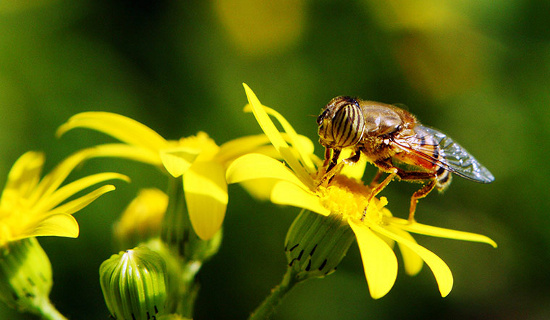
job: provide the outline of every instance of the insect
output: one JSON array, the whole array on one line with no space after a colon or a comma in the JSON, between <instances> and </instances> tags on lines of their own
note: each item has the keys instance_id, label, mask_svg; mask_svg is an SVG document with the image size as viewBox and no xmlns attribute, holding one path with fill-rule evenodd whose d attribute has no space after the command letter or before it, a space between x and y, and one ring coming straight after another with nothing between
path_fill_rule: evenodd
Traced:
<instances>
[{"instance_id":1,"label":"insect","mask_svg":"<svg viewBox=\"0 0 550 320\"><path fill-rule=\"evenodd\" d=\"M320 142L325 148L325 181L338 172L344 164L356 163L362 155L379 169L371 184L372 188L369 201L397 176L401 180L424 183L422 188L416 191L411 198L408 221L413 222L418 199L424 198L435 188L442 192L448 187L452 178L451 173L479 183L491 183L495 177L469 153L442 132L423 125L410 113L393 105L353 98L344 95L333 99L327 104L317 119ZM350 157L338 163L339 156L343 148L351 148L353 152ZM379 184L378 179L382 176L383 172L390 174Z\"/></svg>"}]
</instances>

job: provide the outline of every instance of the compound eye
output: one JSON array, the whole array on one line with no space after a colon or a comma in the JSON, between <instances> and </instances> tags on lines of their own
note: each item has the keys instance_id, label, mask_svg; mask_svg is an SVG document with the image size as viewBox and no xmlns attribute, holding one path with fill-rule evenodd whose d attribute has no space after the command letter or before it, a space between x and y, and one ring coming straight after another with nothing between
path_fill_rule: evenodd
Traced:
<instances>
[{"instance_id":1,"label":"compound eye","mask_svg":"<svg viewBox=\"0 0 550 320\"><path fill-rule=\"evenodd\" d=\"M328 111L326 110L324 110L317 118L317 123L320 127L322 125L324 118L325 118Z\"/></svg>"},{"instance_id":2,"label":"compound eye","mask_svg":"<svg viewBox=\"0 0 550 320\"><path fill-rule=\"evenodd\" d=\"M356 145L361 141L365 127L365 121L361 109L357 104L350 103L341 107L336 113L333 119L332 126L335 144L342 148Z\"/></svg>"}]
</instances>

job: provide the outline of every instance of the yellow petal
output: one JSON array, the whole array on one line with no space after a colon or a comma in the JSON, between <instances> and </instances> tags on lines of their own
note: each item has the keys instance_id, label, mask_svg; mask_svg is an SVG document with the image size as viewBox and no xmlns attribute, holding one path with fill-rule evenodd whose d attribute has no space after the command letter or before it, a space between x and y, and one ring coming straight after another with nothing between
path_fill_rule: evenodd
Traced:
<instances>
[{"instance_id":1,"label":"yellow petal","mask_svg":"<svg viewBox=\"0 0 550 320\"><path fill-rule=\"evenodd\" d=\"M496 248L497 244L493 240L486 236L478 234L467 232L443 228L422 224L416 222L412 223L409 223L408 220L392 217L391 223L406 231L429 236L453 239L458 240L477 242L486 243Z\"/></svg>"},{"instance_id":2,"label":"yellow petal","mask_svg":"<svg viewBox=\"0 0 550 320\"><path fill-rule=\"evenodd\" d=\"M221 145L218 155L218 160L222 162L228 161L243 155L247 153L254 152L258 148L265 145L270 143L268 137L264 134L255 135L247 136L231 140Z\"/></svg>"},{"instance_id":3,"label":"yellow petal","mask_svg":"<svg viewBox=\"0 0 550 320\"><path fill-rule=\"evenodd\" d=\"M274 185L270 200L274 203L284 205L289 205L309 210L320 214L326 216L330 214L331 211L321 205L317 196L307 191L293 183L285 181L280 181Z\"/></svg>"},{"instance_id":4,"label":"yellow petal","mask_svg":"<svg viewBox=\"0 0 550 320\"><path fill-rule=\"evenodd\" d=\"M117 114L106 112L86 112L77 114L72 117L64 124L58 128L56 135L59 136L72 129L77 128L86 128L102 132L128 144L142 147L153 150L157 150L166 147L167 141L161 136L153 130L146 126L130 118Z\"/></svg>"},{"instance_id":5,"label":"yellow petal","mask_svg":"<svg viewBox=\"0 0 550 320\"><path fill-rule=\"evenodd\" d=\"M264 108L252 90L245 84L243 84L248 99L254 114L263 131L269 138L271 142L284 159L299 178L305 184L310 188L312 188L314 184L313 180L306 171L294 154L291 149L273 123L264 109Z\"/></svg>"},{"instance_id":6,"label":"yellow petal","mask_svg":"<svg viewBox=\"0 0 550 320\"><path fill-rule=\"evenodd\" d=\"M91 152L91 149L84 149L72 154L60 163L49 173L45 176L42 179L33 191L31 196L29 196L29 203L34 203L41 199L48 198L63 182L76 166L82 163L88 157Z\"/></svg>"},{"instance_id":7,"label":"yellow petal","mask_svg":"<svg viewBox=\"0 0 550 320\"><path fill-rule=\"evenodd\" d=\"M40 176L44 162L44 156L42 153L29 151L22 155L14 164L9 172L7 181L4 189L2 193L1 204L3 208L9 208L16 204L17 200L22 197L27 197L29 194L35 187L40 179Z\"/></svg>"},{"instance_id":8,"label":"yellow petal","mask_svg":"<svg viewBox=\"0 0 550 320\"><path fill-rule=\"evenodd\" d=\"M195 162L187 171L183 177L184 191L191 222L196 233L202 240L207 240L213 237L221 227L224 218L228 200L227 185L225 178L225 172L221 164L214 162Z\"/></svg>"},{"instance_id":9,"label":"yellow petal","mask_svg":"<svg viewBox=\"0 0 550 320\"><path fill-rule=\"evenodd\" d=\"M314 172L315 168L309 156L314 151L308 152L308 145L302 145L302 141L299 136L291 125L280 113L273 109L268 107L264 106L264 110L270 115L277 119L287 134L290 142L295 148L298 152L301 161L307 169L311 170L310 173ZM251 112L253 110L251 105L245 106L245 111Z\"/></svg>"},{"instance_id":10,"label":"yellow petal","mask_svg":"<svg viewBox=\"0 0 550 320\"><path fill-rule=\"evenodd\" d=\"M348 219L348 222L356 236L363 263L365 275L367 280L370 293L373 299L377 299L382 297L388 293L394 285L397 275L398 268L397 259L393 251L388 244L363 224L352 219Z\"/></svg>"},{"instance_id":11,"label":"yellow petal","mask_svg":"<svg viewBox=\"0 0 550 320\"><path fill-rule=\"evenodd\" d=\"M357 180L361 180L364 174L367 162L366 157L362 156L361 156L359 161L356 163L348 165L346 165L342 168L341 173L349 177L353 178ZM341 160L349 158L351 155L350 149L344 149L340 157Z\"/></svg>"},{"instance_id":12,"label":"yellow petal","mask_svg":"<svg viewBox=\"0 0 550 320\"><path fill-rule=\"evenodd\" d=\"M393 239L401 245L406 246L422 258L432 271L437 282L442 297L448 296L453 286L453 276L447 264L440 258L432 252L414 242L412 242L407 239L378 226L373 226L373 230L388 237Z\"/></svg>"},{"instance_id":13,"label":"yellow petal","mask_svg":"<svg viewBox=\"0 0 550 320\"><path fill-rule=\"evenodd\" d=\"M244 188L250 195L258 200L265 201L271 199L272 192L275 185L280 181L279 179L267 178L264 179L260 178L261 179L246 180L239 182L240 186Z\"/></svg>"},{"instance_id":14,"label":"yellow petal","mask_svg":"<svg viewBox=\"0 0 550 320\"><path fill-rule=\"evenodd\" d=\"M46 212L80 191L91 186L108 180L117 179L129 182L129 178L124 175L116 173L101 173L97 174L91 175L72 182L60 188L50 195L51 196L41 198L32 209L38 212Z\"/></svg>"},{"instance_id":15,"label":"yellow petal","mask_svg":"<svg viewBox=\"0 0 550 320\"><path fill-rule=\"evenodd\" d=\"M159 153L158 151L121 143L114 143L112 144L104 144L92 147L89 157L111 157L127 159L160 167L162 165Z\"/></svg>"},{"instance_id":16,"label":"yellow petal","mask_svg":"<svg viewBox=\"0 0 550 320\"><path fill-rule=\"evenodd\" d=\"M400 243L398 243L401 254L403 258L405 270L408 275L413 276L418 274L421 270L423 266L423 262L422 258L407 246ZM394 228L390 226L385 227L392 232L408 240L413 243L416 243L416 241L409 233L398 228Z\"/></svg>"},{"instance_id":17,"label":"yellow petal","mask_svg":"<svg viewBox=\"0 0 550 320\"><path fill-rule=\"evenodd\" d=\"M85 195L57 207L50 212L53 213L57 213L72 214L82 209L94 201L102 195L108 192L115 190L115 187L111 185L105 185Z\"/></svg>"},{"instance_id":18,"label":"yellow petal","mask_svg":"<svg viewBox=\"0 0 550 320\"><path fill-rule=\"evenodd\" d=\"M288 181L297 185L303 186L305 190L307 187L296 176L292 171L279 161L267 156L261 154L251 153L238 158L230 164L227 170L226 177L228 183L237 183L248 180L263 178L273 178Z\"/></svg>"},{"instance_id":19,"label":"yellow petal","mask_svg":"<svg viewBox=\"0 0 550 320\"><path fill-rule=\"evenodd\" d=\"M32 229L22 232L18 238L22 238L42 236L55 236L76 238L79 234L79 227L76 221L73 216L66 214L55 214L42 221Z\"/></svg>"},{"instance_id":20,"label":"yellow petal","mask_svg":"<svg viewBox=\"0 0 550 320\"><path fill-rule=\"evenodd\" d=\"M161 160L163 164L165 169L175 178L179 177L184 174L193 163L199 154L200 154L201 150L192 148L184 147L179 147L177 148L163 149L160 153Z\"/></svg>"}]
</instances>

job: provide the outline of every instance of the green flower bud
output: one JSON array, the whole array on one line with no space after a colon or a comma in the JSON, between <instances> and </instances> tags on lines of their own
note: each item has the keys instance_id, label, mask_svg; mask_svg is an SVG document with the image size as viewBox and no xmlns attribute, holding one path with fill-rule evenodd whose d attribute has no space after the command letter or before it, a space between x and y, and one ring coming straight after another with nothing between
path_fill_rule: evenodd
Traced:
<instances>
[{"instance_id":1,"label":"green flower bud","mask_svg":"<svg viewBox=\"0 0 550 320\"><path fill-rule=\"evenodd\" d=\"M166 264L159 254L145 247L138 247L112 256L100 265L100 283L108 309L114 318L120 320L129 320L152 319L161 315L165 312L167 290L166 285Z\"/></svg>"},{"instance_id":2,"label":"green flower bud","mask_svg":"<svg viewBox=\"0 0 550 320\"><path fill-rule=\"evenodd\" d=\"M52 271L50 262L48 257L35 238L28 238L16 241L9 242L0 248L0 299L12 307L20 311L26 311L39 314L41 309L50 305L48 297L52 286Z\"/></svg>"},{"instance_id":3,"label":"green flower bud","mask_svg":"<svg viewBox=\"0 0 550 320\"><path fill-rule=\"evenodd\" d=\"M158 320L192 320L189 318L187 318L177 314L171 314L167 315L164 315L158 318Z\"/></svg>"},{"instance_id":4,"label":"green flower bud","mask_svg":"<svg viewBox=\"0 0 550 320\"><path fill-rule=\"evenodd\" d=\"M285 250L289 267L292 268L296 276L297 280L303 280L314 277L323 277L333 272L347 252L355 237L354 233L346 222L342 221L340 215L333 215L325 216L305 210L304 209L294 221L289 230L285 242Z\"/></svg>"}]
</instances>

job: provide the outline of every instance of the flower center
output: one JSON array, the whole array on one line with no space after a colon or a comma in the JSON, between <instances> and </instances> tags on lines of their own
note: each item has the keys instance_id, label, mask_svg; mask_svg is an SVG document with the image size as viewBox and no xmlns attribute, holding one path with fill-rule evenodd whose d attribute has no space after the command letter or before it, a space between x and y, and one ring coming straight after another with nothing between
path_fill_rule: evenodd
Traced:
<instances>
[{"instance_id":1,"label":"flower center","mask_svg":"<svg viewBox=\"0 0 550 320\"><path fill-rule=\"evenodd\" d=\"M387 204L387 199L384 197L380 199L373 197L369 204L368 199L371 192L370 188L352 178L342 175L335 175L327 187L319 186L319 193L321 204L328 209L334 214L339 214L346 218L360 219L372 223L381 224L385 224L384 217L391 217L391 213L383 207Z\"/></svg>"},{"instance_id":2,"label":"flower center","mask_svg":"<svg viewBox=\"0 0 550 320\"><path fill-rule=\"evenodd\" d=\"M216 155L219 150L219 146L209 137L207 133L201 131L196 134L198 135L182 138L178 141L178 145L200 150L201 151L196 161L203 160L211 160Z\"/></svg>"}]
</instances>

